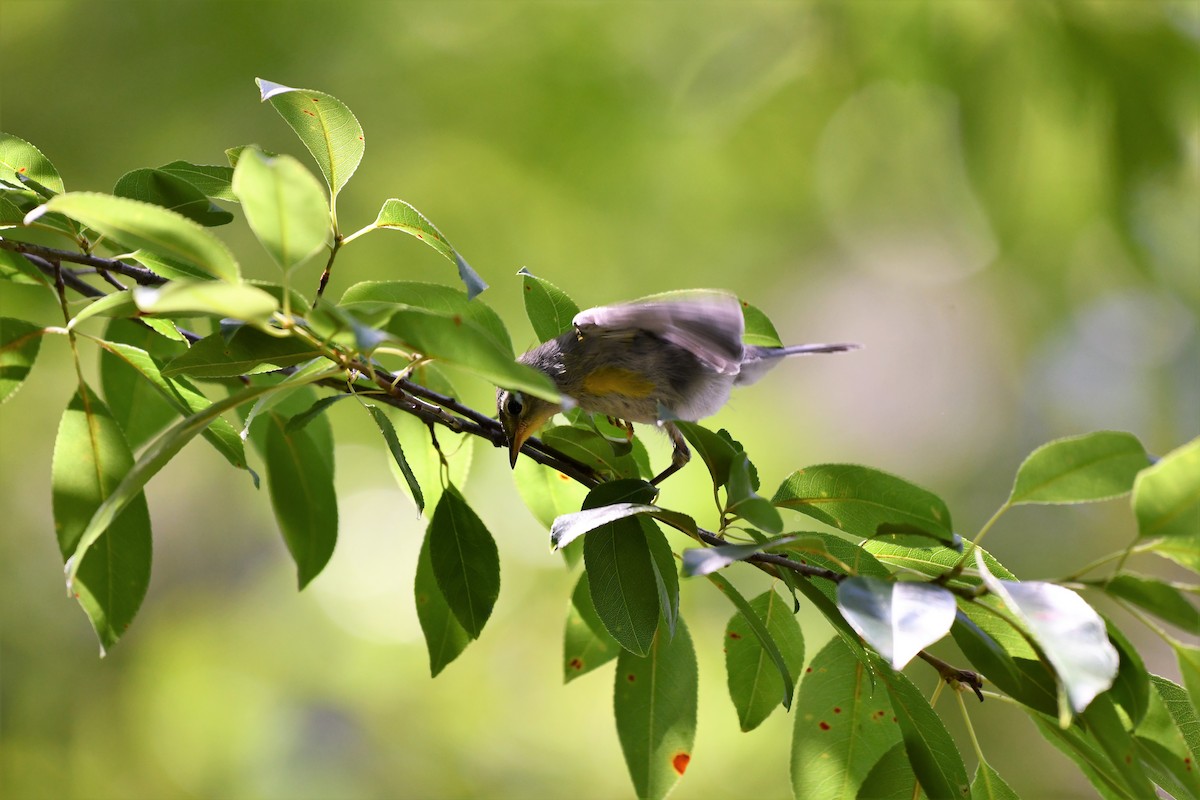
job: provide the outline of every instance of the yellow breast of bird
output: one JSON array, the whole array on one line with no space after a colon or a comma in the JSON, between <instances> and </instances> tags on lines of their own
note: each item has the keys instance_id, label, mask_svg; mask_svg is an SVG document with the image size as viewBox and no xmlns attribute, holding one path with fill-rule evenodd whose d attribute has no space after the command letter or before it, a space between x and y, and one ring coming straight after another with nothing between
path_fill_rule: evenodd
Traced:
<instances>
[{"instance_id":1,"label":"yellow breast of bird","mask_svg":"<svg viewBox=\"0 0 1200 800\"><path fill-rule=\"evenodd\" d=\"M656 387L653 381L632 370L614 366L602 366L592 371L584 378L583 389L586 393L599 396L616 394L632 398L647 398L655 392Z\"/></svg>"}]
</instances>

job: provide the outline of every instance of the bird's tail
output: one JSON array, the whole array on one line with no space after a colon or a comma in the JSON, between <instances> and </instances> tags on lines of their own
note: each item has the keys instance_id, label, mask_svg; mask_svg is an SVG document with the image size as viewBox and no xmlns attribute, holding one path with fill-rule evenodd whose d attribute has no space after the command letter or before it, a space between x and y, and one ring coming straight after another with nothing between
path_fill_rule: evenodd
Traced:
<instances>
[{"instance_id":1,"label":"bird's tail","mask_svg":"<svg viewBox=\"0 0 1200 800\"><path fill-rule=\"evenodd\" d=\"M743 353L742 365L734 385L748 385L757 381L782 359L789 356L800 355L843 352L860 349L861 345L854 343L839 343L835 344L809 344L781 347L745 346Z\"/></svg>"}]
</instances>

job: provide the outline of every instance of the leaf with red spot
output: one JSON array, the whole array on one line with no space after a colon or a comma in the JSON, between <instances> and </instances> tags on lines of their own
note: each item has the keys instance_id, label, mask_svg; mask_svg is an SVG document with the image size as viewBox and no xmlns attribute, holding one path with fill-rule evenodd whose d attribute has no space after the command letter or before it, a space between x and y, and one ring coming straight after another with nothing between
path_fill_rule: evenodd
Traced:
<instances>
[{"instance_id":1,"label":"leaf with red spot","mask_svg":"<svg viewBox=\"0 0 1200 800\"><path fill-rule=\"evenodd\" d=\"M795 719L791 762L793 795L806 800L855 800L860 787L877 761L901 740L900 730L894 721L891 703L882 686L874 686L868 669L840 638L833 638L812 660L801 682L793 714Z\"/></svg>"},{"instance_id":2,"label":"leaf with red spot","mask_svg":"<svg viewBox=\"0 0 1200 800\"><path fill-rule=\"evenodd\" d=\"M804 659L804 642L799 624L794 616L792 604L771 588L749 602L749 606L780 653L787 670L787 675L782 675L743 611L734 614L726 626L725 657L728 687L743 732L752 730L764 721L790 693L790 687L785 687L785 678L794 683Z\"/></svg>"},{"instance_id":3,"label":"leaf with red spot","mask_svg":"<svg viewBox=\"0 0 1200 800\"><path fill-rule=\"evenodd\" d=\"M618 657L614 696L614 708L618 734L635 791L639 798L662 798L673 788L690 762L695 737L698 694L697 662L690 635L684 621L679 619L674 637L669 637L665 626L660 627L644 658L623 649Z\"/></svg>"},{"instance_id":4,"label":"leaf with red spot","mask_svg":"<svg viewBox=\"0 0 1200 800\"><path fill-rule=\"evenodd\" d=\"M616 658L622 648L607 631L595 609L590 592L587 573L583 571L573 593L564 631L564 684L591 671Z\"/></svg>"}]
</instances>

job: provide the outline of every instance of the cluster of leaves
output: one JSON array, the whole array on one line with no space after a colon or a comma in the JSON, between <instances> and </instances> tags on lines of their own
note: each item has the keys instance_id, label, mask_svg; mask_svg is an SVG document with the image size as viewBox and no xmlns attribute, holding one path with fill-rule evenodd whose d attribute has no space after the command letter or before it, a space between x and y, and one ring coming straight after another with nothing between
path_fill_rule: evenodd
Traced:
<instances>
[{"instance_id":1,"label":"cluster of leaves","mask_svg":"<svg viewBox=\"0 0 1200 800\"><path fill-rule=\"evenodd\" d=\"M1019 468L1009 499L964 549L944 500L902 479L861 465L822 464L795 471L768 499L749 455L727 432L675 421L712 478L715 532L701 527L694 516L658 505L647 451L635 436L575 410L527 447L515 473L517 489L571 566L583 565L567 611L563 660L567 682L615 660L615 723L637 795L661 798L678 782L693 754L698 687L695 647L678 607L681 582L701 576L734 604L724 640L729 692L743 730L753 730L781 705L794 713L792 777L797 798L889 797L1014 796L977 748L978 771L969 781L963 758L929 700L901 670L919 656L951 684L982 693L980 676L1028 714L1039 731L1073 760L1104 797L1155 797L1155 784L1178 797L1198 798L1200 650L1176 640L1154 618L1192 633L1200 628L1200 613L1186 596L1199 588L1124 571L1128 553L1151 551L1200 572L1200 439L1154 462L1129 434L1102 432L1053 442L1035 451ZM176 163L127 173L109 194L67 191L52 164L31 143L0 133L0 278L43 286L60 301L63 325L0 317L0 401L26 380L44 335L67 336L81 377L57 430L52 477L53 512L69 586L107 649L116 642L137 613L151 575L151 519L142 489L191 439L202 435L234 468L250 471L244 443L250 441L265 469L267 490L302 588L319 574L334 552L338 523L329 405L352 396L377 426L400 484L429 521L415 576L416 605L435 676L481 635L499 595L501 570L494 538L459 489L469 468L470 447L444 452L434 427L502 443L497 421L456 402L452 379L468 377L556 400L548 378L517 363L504 322L476 296L487 286L434 226L407 202L388 198L374 222L348 235L340 230L335 202L364 153L362 128L348 108L331 95L260 81L261 92L312 153L326 186L294 158L244 146L227 151L229 166ZM978 545L1000 514L1017 505L1093 502L1130 494L1139 530L1131 547L1060 582L1021 582ZM415 235L454 264L466 291L423 282L355 283L334 304L322 295L340 249L378 228ZM1076 589L1108 594L1175 648L1185 688L1148 672L1120 629L1096 612ZM236 204L282 276L277 283L244 280L232 252L209 230L234 218L216 201ZM521 271L527 316L543 342L567 329L579 308L554 284ZM836 636L808 661L796 614L802 597L828 619ZM324 251L328 260L312 303L289 284L295 268ZM748 344L779 344L769 319L745 303ZM975 671L953 668L927 650L949 635ZM728 569L768 575L764 590L749 599L723 573ZM79 342L99 349L100 393L84 381ZM1101 580L1079 577L1114 561L1118 566ZM74 249L48 247L57 237Z\"/></svg>"}]
</instances>

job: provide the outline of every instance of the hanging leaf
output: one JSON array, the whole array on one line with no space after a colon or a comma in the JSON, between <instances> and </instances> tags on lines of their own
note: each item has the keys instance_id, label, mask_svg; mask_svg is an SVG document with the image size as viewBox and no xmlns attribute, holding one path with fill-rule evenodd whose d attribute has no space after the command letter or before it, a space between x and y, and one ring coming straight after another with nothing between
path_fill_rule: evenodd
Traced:
<instances>
[{"instance_id":1,"label":"hanging leaf","mask_svg":"<svg viewBox=\"0 0 1200 800\"><path fill-rule=\"evenodd\" d=\"M681 620L673 638L660 629L648 647L644 658L623 649L617 659L614 699L614 708L618 735L636 793L639 798L664 798L683 775L691 760L695 735L698 698L698 668L690 634Z\"/></svg>"},{"instance_id":2,"label":"hanging leaf","mask_svg":"<svg viewBox=\"0 0 1200 800\"><path fill-rule=\"evenodd\" d=\"M237 198L232 189L233 168L225 165L199 165L180 160L176 160L158 168L158 170L182 179L193 185L207 197L236 203Z\"/></svg>"},{"instance_id":3,"label":"hanging leaf","mask_svg":"<svg viewBox=\"0 0 1200 800\"><path fill-rule=\"evenodd\" d=\"M1061 727L1053 717L1027 711L1043 737L1072 760L1101 796L1109 800L1124 800L1133 796L1107 755L1101 750L1093 737L1084 734L1079 726Z\"/></svg>"},{"instance_id":4,"label":"hanging leaf","mask_svg":"<svg viewBox=\"0 0 1200 800\"><path fill-rule=\"evenodd\" d=\"M500 588L500 567L497 547L490 533L462 496L452 486L443 492L429 524L430 556L437 583L456 618L472 639L478 638L494 607Z\"/></svg>"},{"instance_id":5,"label":"hanging leaf","mask_svg":"<svg viewBox=\"0 0 1200 800\"><path fill-rule=\"evenodd\" d=\"M801 681L793 714L794 722L791 762L793 796L807 800L853 800L874 764L895 745L901 742L901 733L887 693L882 686L875 686L868 667L839 638L833 638L813 657Z\"/></svg>"},{"instance_id":6,"label":"hanging leaf","mask_svg":"<svg viewBox=\"0 0 1200 800\"><path fill-rule=\"evenodd\" d=\"M1109 641L1103 620L1079 595L1067 588L1052 583L1000 581L991 576L981 558L977 556L977 565L985 583L1024 624L1055 670L1072 710L1078 713L1084 710L1094 697L1111 686L1116 676L1119 663L1117 651Z\"/></svg>"},{"instance_id":7,"label":"hanging leaf","mask_svg":"<svg viewBox=\"0 0 1200 800\"><path fill-rule=\"evenodd\" d=\"M949 510L943 501L934 494L887 473L858 465L827 464L808 467L794 473L783 482L772 500L776 505L798 511L849 533L866 538L900 532L918 534L929 537L955 549L961 548L961 540L953 531Z\"/></svg>"},{"instance_id":8,"label":"hanging leaf","mask_svg":"<svg viewBox=\"0 0 1200 800\"><path fill-rule=\"evenodd\" d=\"M546 342L571 329L573 319L580 309L563 291L553 284L530 273L525 267L516 273L522 276L522 284L525 310L534 331L540 342Z\"/></svg>"},{"instance_id":9,"label":"hanging leaf","mask_svg":"<svg viewBox=\"0 0 1200 800\"><path fill-rule=\"evenodd\" d=\"M468 299L473 299L489 287L488 285L429 220L414 207L405 201L395 198L388 198L383 204L374 223L373 227L401 231L411 235L428 245L452 263L456 265L460 278L466 287Z\"/></svg>"},{"instance_id":10,"label":"hanging leaf","mask_svg":"<svg viewBox=\"0 0 1200 800\"><path fill-rule=\"evenodd\" d=\"M212 203L205 194L189 182L178 176L161 170L143 168L131 171L119 178L113 189L113 195L158 205L175 212L204 226L209 227L227 224L233 220L233 214Z\"/></svg>"},{"instance_id":11,"label":"hanging leaf","mask_svg":"<svg viewBox=\"0 0 1200 800\"><path fill-rule=\"evenodd\" d=\"M720 487L729 484L731 467L739 452L728 438L722 436L696 423L681 421L673 421L688 442L706 465L713 479L714 486Z\"/></svg>"},{"instance_id":12,"label":"hanging leaf","mask_svg":"<svg viewBox=\"0 0 1200 800\"><path fill-rule=\"evenodd\" d=\"M1156 464L1138 475L1133 488L1133 507L1137 520L1140 538L1154 540L1153 552L1171 559L1195 572L1200 572L1200 437L1171 452Z\"/></svg>"},{"instance_id":13,"label":"hanging leaf","mask_svg":"<svg viewBox=\"0 0 1200 800\"><path fill-rule=\"evenodd\" d=\"M851 626L896 669L901 669L922 650L943 638L949 631L955 619L956 607L954 596L943 587L927 583L890 581L867 576L849 577L838 584L838 607Z\"/></svg>"},{"instance_id":14,"label":"hanging leaf","mask_svg":"<svg viewBox=\"0 0 1200 800\"><path fill-rule=\"evenodd\" d=\"M59 547L64 559L75 559L70 591L87 615L99 639L102 654L116 643L131 623L145 595L150 577L152 546L150 520L144 495L139 489L130 493L119 512L98 526L89 550L78 551L94 516L105 502L110 503L133 469L133 457L118 426L101 400L84 385L73 397L61 420L55 443L51 482L52 504Z\"/></svg>"},{"instance_id":15,"label":"hanging leaf","mask_svg":"<svg viewBox=\"0 0 1200 800\"><path fill-rule=\"evenodd\" d=\"M743 452L731 461L727 493L726 512L742 519L761 530L770 533L777 533L783 529L783 521L778 511L772 503L756 493L751 478L754 468Z\"/></svg>"},{"instance_id":16,"label":"hanging leaf","mask_svg":"<svg viewBox=\"0 0 1200 800\"><path fill-rule=\"evenodd\" d=\"M425 505L423 493L411 467L408 462L391 421L384 411L376 406L367 404L366 407L379 429L392 456L397 468L404 477L419 513L423 513Z\"/></svg>"},{"instance_id":17,"label":"hanging leaf","mask_svg":"<svg viewBox=\"0 0 1200 800\"><path fill-rule=\"evenodd\" d=\"M1136 474L1150 463L1140 442L1131 434L1105 431L1055 440L1035 450L1020 467L1008 502L1013 505L1032 503L1079 503L1106 499L1122 495L1131 491Z\"/></svg>"},{"instance_id":18,"label":"hanging leaf","mask_svg":"<svg viewBox=\"0 0 1200 800\"><path fill-rule=\"evenodd\" d=\"M332 554L337 540L338 526L337 496L333 480L332 452L325 444L311 434L309 429L288 430L286 417L273 411L265 415L264 457L268 474L268 484L272 505L286 544L296 564L299 589L303 588L322 571Z\"/></svg>"},{"instance_id":19,"label":"hanging leaf","mask_svg":"<svg viewBox=\"0 0 1200 800\"><path fill-rule=\"evenodd\" d=\"M438 586L430 556L430 535L427 530L418 558L414 587L417 616L425 638L430 662L431 677L435 677L466 648L472 638L458 621Z\"/></svg>"},{"instance_id":20,"label":"hanging leaf","mask_svg":"<svg viewBox=\"0 0 1200 800\"><path fill-rule=\"evenodd\" d=\"M0 317L0 403L5 402L20 388L32 367L40 347L43 332L42 328L22 320L4 317Z\"/></svg>"},{"instance_id":21,"label":"hanging leaf","mask_svg":"<svg viewBox=\"0 0 1200 800\"><path fill-rule=\"evenodd\" d=\"M371 325L380 326L385 324L395 310L402 307L422 308L446 316L459 316L474 323L491 336L510 358L513 352L511 339L503 322L496 312L479 299L470 300L465 292L438 284L407 281L367 281L350 286L339 300L339 306Z\"/></svg>"},{"instance_id":22,"label":"hanging leaf","mask_svg":"<svg viewBox=\"0 0 1200 800\"><path fill-rule=\"evenodd\" d=\"M858 800L921 800L929 797L919 787L903 743L899 742L880 757L861 784L857 796Z\"/></svg>"},{"instance_id":23,"label":"hanging leaf","mask_svg":"<svg viewBox=\"0 0 1200 800\"><path fill-rule=\"evenodd\" d=\"M1133 737L1127 729L1109 695L1101 694L1095 698L1081 714L1081 720L1113 765L1128 789L1129 796L1136 797L1153 798L1157 796L1137 757L1137 747Z\"/></svg>"},{"instance_id":24,"label":"hanging leaf","mask_svg":"<svg viewBox=\"0 0 1200 800\"><path fill-rule=\"evenodd\" d=\"M564 632L564 684L591 671L616 658L621 651L621 647L608 633L593 604L586 571L580 576L572 595Z\"/></svg>"},{"instance_id":25,"label":"hanging leaf","mask_svg":"<svg viewBox=\"0 0 1200 800\"><path fill-rule=\"evenodd\" d=\"M914 772L921 786L930 797L945 798L965 797L969 791L969 784L962 758L952 738L939 717L922 694L904 674L880 663L877 676L886 688L903 737L904 745Z\"/></svg>"},{"instance_id":26,"label":"hanging leaf","mask_svg":"<svg viewBox=\"0 0 1200 800\"><path fill-rule=\"evenodd\" d=\"M100 378L104 396L114 419L123 432L130 448L137 449L163 430L179 416L179 410L156 383L150 380L116 350L104 349L101 353L99 363ZM180 348L143 325L128 319L113 319L105 330L105 339L123 343L143 354L151 369L158 373L158 368L150 355L151 351L160 356L172 354Z\"/></svg>"},{"instance_id":27,"label":"hanging leaf","mask_svg":"<svg viewBox=\"0 0 1200 800\"><path fill-rule=\"evenodd\" d=\"M326 244L330 236L330 210L316 178L295 159L288 156L269 157L254 148L242 153L233 175L232 189L241 203L248 223L257 238L278 266L287 272L306 261Z\"/></svg>"},{"instance_id":28,"label":"hanging leaf","mask_svg":"<svg viewBox=\"0 0 1200 800\"><path fill-rule=\"evenodd\" d=\"M35 146L11 134L0 132L0 179L11 180L31 179L41 186L45 187L55 194L64 192L65 188L59 173L46 156Z\"/></svg>"},{"instance_id":29,"label":"hanging leaf","mask_svg":"<svg viewBox=\"0 0 1200 800\"><path fill-rule=\"evenodd\" d=\"M289 87L256 77L262 101L269 102L293 130L315 159L330 189L331 198L335 198L360 164L365 148L363 130L353 113L338 99L322 92ZM240 165L242 152L236 160Z\"/></svg>"},{"instance_id":30,"label":"hanging leaf","mask_svg":"<svg viewBox=\"0 0 1200 800\"><path fill-rule=\"evenodd\" d=\"M1157 578L1130 573L1121 573L1110 578L1086 582L1088 586L1101 590L1110 595L1130 602L1187 632L1200 631L1200 610L1185 598L1180 590Z\"/></svg>"},{"instance_id":31,"label":"hanging leaf","mask_svg":"<svg viewBox=\"0 0 1200 800\"><path fill-rule=\"evenodd\" d=\"M791 705L794 684L804 660L804 640L790 602L786 601L772 589L756 597L730 619L725 630L725 658L728 688L743 731L750 731L762 723L781 703L787 708ZM735 593L725 592L732 599L741 597ZM755 614L753 620L747 612Z\"/></svg>"},{"instance_id":32,"label":"hanging leaf","mask_svg":"<svg viewBox=\"0 0 1200 800\"><path fill-rule=\"evenodd\" d=\"M55 196L26 217L27 225L48 212L60 213L77 221L132 250L142 248L157 254L180 261L202 271L205 275L229 281L238 281L240 277L238 265L227 247L203 226L177 213L149 203L92 192L74 192Z\"/></svg>"},{"instance_id":33,"label":"hanging leaf","mask_svg":"<svg viewBox=\"0 0 1200 800\"><path fill-rule=\"evenodd\" d=\"M391 417L397 436L418 484L422 487L427 516L438 504L443 491L443 479L456 486L465 485L470 474L477 438L468 436L451 438L438 437L442 448L442 455L433 447L433 431L421 420L412 414L398 413ZM445 395L455 397L461 396L455 386L435 366L424 364L415 369L410 377L413 381ZM398 485L416 502L405 477L392 459L387 459L389 467ZM443 472L442 456L449 464L448 470Z\"/></svg>"}]
</instances>

